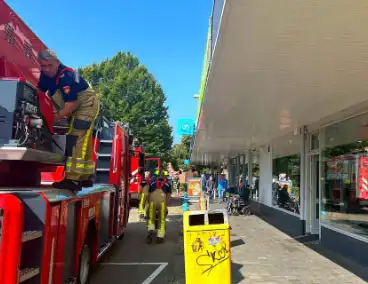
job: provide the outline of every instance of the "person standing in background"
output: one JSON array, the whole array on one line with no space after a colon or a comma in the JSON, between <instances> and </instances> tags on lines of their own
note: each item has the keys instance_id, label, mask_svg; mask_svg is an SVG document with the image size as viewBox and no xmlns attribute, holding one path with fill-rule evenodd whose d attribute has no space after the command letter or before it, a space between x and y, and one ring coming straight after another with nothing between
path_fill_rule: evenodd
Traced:
<instances>
[{"instance_id":1,"label":"person standing in background","mask_svg":"<svg viewBox=\"0 0 368 284\"><path fill-rule=\"evenodd\" d=\"M210 200L214 200L215 183L213 176L212 174L209 178L209 179L206 183L206 190L208 195L210 199Z\"/></svg>"},{"instance_id":2,"label":"person standing in background","mask_svg":"<svg viewBox=\"0 0 368 284\"><path fill-rule=\"evenodd\" d=\"M176 191L178 197L180 194L180 181L178 173L176 173L173 177L173 184Z\"/></svg>"},{"instance_id":3,"label":"person standing in background","mask_svg":"<svg viewBox=\"0 0 368 284\"><path fill-rule=\"evenodd\" d=\"M203 174L201 176L201 183L202 191L205 192L206 192L207 188L206 190L207 181L206 176L207 175Z\"/></svg>"},{"instance_id":4,"label":"person standing in background","mask_svg":"<svg viewBox=\"0 0 368 284\"><path fill-rule=\"evenodd\" d=\"M257 175L255 178L254 186L256 195L256 199L260 198L259 197L259 178Z\"/></svg>"},{"instance_id":5,"label":"person standing in background","mask_svg":"<svg viewBox=\"0 0 368 284\"><path fill-rule=\"evenodd\" d=\"M275 176L273 177L272 188L272 205L277 205L278 195L279 190L280 186L278 181L277 176Z\"/></svg>"},{"instance_id":6,"label":"person standing in background","mask_svg":"<svg viewBox=\"0 0 368 284\"><path fill-rule=\"evenodd\" d=\"M290 196L291 198L294 194L293 193L293 184L292 180L288 175L287 180L288 184L289 182L289 188Z\"/></svg>"},{"instance_id":7,"label":"person standing in background","mask_svg":"<svg viewBox=\"0 0 368 284\"><path fill-rule=\"evenodd\" d=\"M227 181L224 174L222 174L219 179L218 186L218 199L220 203L224 200L224 192L227 188Z\"/></svg>"}]
</instances>

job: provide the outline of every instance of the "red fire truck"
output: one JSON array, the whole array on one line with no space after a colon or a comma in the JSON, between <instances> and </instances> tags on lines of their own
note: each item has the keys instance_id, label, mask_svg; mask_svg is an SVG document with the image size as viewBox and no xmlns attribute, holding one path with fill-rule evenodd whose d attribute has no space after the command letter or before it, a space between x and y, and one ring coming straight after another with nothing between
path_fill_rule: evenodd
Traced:
<instances>
[{"instance_id":1,"label":"red fire truck","mask_svg":"<svg viewBox=\"0 0 368 284\"><path fill-rule=\"evenodd\" d=\"M151 175L153 175L155 171L160 169L161 165L160 162L160 158L145 158L142 147L135 147L134 151L131 156L131 166L130 185L129 189L130 195L130 199L132 203L137 203L139 198L139 186L144 175L144 171L150 171Z\"/></svg>"},{"instance_id":2,"label":"red fire truck","mask_svg":"<svg viewBox=\"0 0 368 284\"><path fill-rule=\"evenodd\" d=\"M109 121L101 116L96 121L93 133L93 147L95 166L94 186L75 193L65 190L59 190L49 187L50 183L62 179L64 169L65 125L53 122L53 106L47 95L39 92L35 87L40 73L40 69L36 59L36 54L46 47L30 29L4 1L0 0L0 185L0 284L16 284L20 283L37 284L88 283L91 265L95 264L117 239L123 236L129 213L130 147L132 143L128 128L121 123Z\"/></svg>"}]
</instances>

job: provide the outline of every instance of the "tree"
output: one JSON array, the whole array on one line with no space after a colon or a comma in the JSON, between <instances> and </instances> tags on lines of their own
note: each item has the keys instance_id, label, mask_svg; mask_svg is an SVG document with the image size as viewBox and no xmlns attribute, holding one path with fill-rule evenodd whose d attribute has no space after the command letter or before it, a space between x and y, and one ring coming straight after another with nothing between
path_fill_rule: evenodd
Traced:
<instances>
[{"instance_id":1,"label":"tree","mask_svg":"<svg viewBox=\"0 0 368 284\"><path fill-rule=\"evenodd\" d=\"M180 144L175 144L171 150L170 153L170 158L172 166L175 170L179 170L180 169L186 171L189 169L189 166L184 164L184 160L189 159L190 153L191 136L182 136Z\"/></svg>"},{"instance_id":2,"label":"tree","mask_svg":"<svg viewBox=\"0 0 368 284\"><path fill-rule=\"evenodd\" d=\"M152 74L150 74L145 66L139 64L139 59L130 53L119 52L114 57L105 60L98 64L95 63L89 66L79 69L79 71L90 83L94 89L100 93L103 110L104 115L116 121L120 121L128 123L134 137L137 141L139 145L142 145L147 156L156 157L160 157L164 161L168 158L168 154L173 142L172 133L172 128L169 124L168 119L168 109L165 105L166 97L161 87L157 82Z\"/></svg>"}]
</instances>

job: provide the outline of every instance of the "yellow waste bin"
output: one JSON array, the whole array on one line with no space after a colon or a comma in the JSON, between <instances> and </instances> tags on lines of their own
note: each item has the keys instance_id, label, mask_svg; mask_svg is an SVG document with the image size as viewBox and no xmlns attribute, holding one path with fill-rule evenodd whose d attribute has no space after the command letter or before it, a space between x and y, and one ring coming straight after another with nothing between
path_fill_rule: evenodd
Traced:
<instances>
[{"instance_id":1,"label":"yellow waste bin","mask_svg":"<svg viewBox=\"0 0 368 284\"><path fill-rule=\"evenodd\" d=\"M186 277L186 284L203 284L207 283L214 284L231 284L231 268L230 245L230 227L226 210L213 210L209 211L188 211L184 212L183 220L184 242L185 271Z\"/></svg>"}]
</instances>

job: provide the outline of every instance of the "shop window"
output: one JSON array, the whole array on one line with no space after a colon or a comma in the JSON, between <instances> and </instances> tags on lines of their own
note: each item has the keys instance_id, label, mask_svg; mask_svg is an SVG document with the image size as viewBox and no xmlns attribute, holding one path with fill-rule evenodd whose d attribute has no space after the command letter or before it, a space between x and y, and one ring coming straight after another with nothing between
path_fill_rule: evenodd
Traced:
<instances>
[{"instance_id":1,"label":"shop window","mask_svg":"<svg viewBox=\"0 0 368 284\"><path fill-rule=\"evenodd\" d=\"M321 170L321 187L322 191L321 218L322 224L326 224L337 228L347 232L368 238L368 123L368 115L366 114L325 128L325 147L322 152L323 158L323 167Z\"/></svg>"},{"instance_id":2,"label":"shop window","mask_svg":"<svg viewBox=\"0 0 368 284\"><path fill-rule=\"evenodd\" d=\"M299 214L300 198L300 154L294 155L273 159L273 172L272 195L272 205L289 211L294 213Z\"/></svg>"},{"instance_id":3,"label":"shop window","mask_svg":"<svg viewBox=\"0 0 368 284\"><path fill-rule=\"evenodd\" d=\"M256 200L260 199L259 198L259 176L260 172L259 161L259 152L257 151L253 151L252 154L252 164L250 165L248 165L252 167L252 176L249 182L250 192L250 198Z\"/></svg>"}]
</instances>

